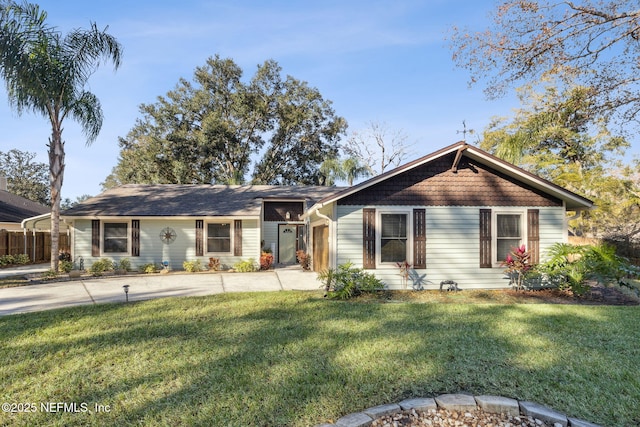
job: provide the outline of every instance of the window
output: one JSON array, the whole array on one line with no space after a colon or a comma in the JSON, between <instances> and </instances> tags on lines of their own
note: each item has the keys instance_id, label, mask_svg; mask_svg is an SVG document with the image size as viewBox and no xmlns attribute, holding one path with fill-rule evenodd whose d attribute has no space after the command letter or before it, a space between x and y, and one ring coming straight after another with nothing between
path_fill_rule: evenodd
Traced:
<instances>
[{"instance_id":1,"label":"window","mask_svg":"<svg viewBox=\"0 0 640 427\"><path fill-rule=\"evenodd\" d=\"M536 209L506 210L502 207L498 213L489 209L479 209L479 268L491 268L500 267L512 249L525 244L531 255L530 263L535 264L539 263L540 241L540 211Z\"/></svg>"},{"instance_id":2,"label":"window","mask_svg":"<svg viewBox=\"0 0 640 427\"><path fill-rule=\"evenodd\" d=\"M500 213L496 215L496 254L497 262L501 262L505 260L508 254L512 252L513 249L520 246L523 238L522 233L522 215L517 213L501 214Z\"/></svg>"},{"instance_id":3,"label":"window","mask_svg":"<svg viewBox=\"0 0 640 427\"><path fill-rule=\"evenodd\" d=\"M381 214L381 230L380 243L381 263L387 263L401 262L408 259L407 252L407 214L395 214Z\"/></svg>"},{"instance_id":4,"label":"window","mask_svg":"<svg viewBox=\"0 0 640 427\"><path fill-rule=\"evenodd\" d=\"M231 252L231 223L210 223L207 228L207 252L227 253Z\"/></svg>"},{"instance_id":5,"label":"window","mask_svg":"<svg viewBox=\"0 0 640 427\"><path fill-rule=\"evenodd\" d=\"M128 223L104 223L103 230L103 253L128 253Z\"/></svg>"}]
</instances>

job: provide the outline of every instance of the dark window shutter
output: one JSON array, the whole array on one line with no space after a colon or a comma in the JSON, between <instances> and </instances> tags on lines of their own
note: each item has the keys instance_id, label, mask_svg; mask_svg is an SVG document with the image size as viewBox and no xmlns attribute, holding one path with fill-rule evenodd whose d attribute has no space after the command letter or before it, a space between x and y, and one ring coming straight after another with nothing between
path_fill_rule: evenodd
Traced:
<instances>
[{"instance_id":1,"label":"dark window shutter","mask_svg":"<svg viewBox=\"0 0 640 427\"><path fill-rule=\"evenodd\" d=\"M540 249L539 245L540 241L539 232L539 209L529 209L527 212L527 249L530 254L530 264L539 264L539 253Z\"/></svg>"},{"instance_id":2,"label":"dark window shutter","mask_svg":"<svg viewBox=\"0 0 640 427\"><path fill-rule=\"evenodd\" d=\"M234 220L234 256L242 256L242 221L240 220Z\"/></svg>"},{"instance_id":3,"label":"dark window shutter","mask_svg":"<svg viewBox=\"0 0 640 427\"><path fill-rule=\"evenodd\" d=\"M92 220L92 251L91 255L94 257L100 257L100 220Z\"/></svg>"},{"instance_id":4,"label":"dark window shutter","mask_svg":"<svg viewBox=\"0 0 640 427\"><path fill-rule=\"evenodd\" d=\"M132 220L131 231L131 236L132 242L131 246L132 256L136 257L140 256L140 220Z\"/></svg>"},{"instance_id":5,"label":"dark window shutter","mask_svg":"<svg viewBox=\"0 0 640 427\"><path fill-rule=\"evenodd\" d=\"M376 235L375 224L376 210L372 208L363 208L363 269L375 269L376 265L376 254L375 250L376 244Z\"/></svg>"},{"instance_id":6,"label":"dark window shutter","mask_svg":"<svg viewBox=\"0 0 640 427\"><path fill-rule=\"evenodd\" d=\"M491 209L480 209L480 216L479 220L480 224L480 268L492 268L492 259L491 241L492 237L491 226Z\"/></svg>"},{"instance_id":7,"label":"dark window shutter","mask_svg":"<svg viewBox=\"0 0 640 427\"><path fill-rule=\"evenodd\" d=\"M426 209L413 209L413 257L414 255L413 267L422 269L426 268Z\"/></svg>"},{"instance_id":8,"label":"dark window shutter","mask_svg":"<svg viewBox=\"0 0 640 427\"><path fill-rule=\"evenodd\" d=\"M204 254L203 248L204 240L203 232L204 222L203 220L196 220L195 222L196 234L196 242L195 244L196 256L203 256Z\"/></svg>"}]
</instances>

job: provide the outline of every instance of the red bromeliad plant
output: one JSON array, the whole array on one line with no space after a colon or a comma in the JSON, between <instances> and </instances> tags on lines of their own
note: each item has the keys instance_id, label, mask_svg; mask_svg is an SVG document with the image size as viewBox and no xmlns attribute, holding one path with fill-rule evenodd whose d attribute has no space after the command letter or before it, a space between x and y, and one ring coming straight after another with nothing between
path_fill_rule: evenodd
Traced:
<instances>
[{"instance_id":1,"label":"red bromeliad plant","mask_svg":"<svg viewBox=\"0 0 640 427\"><path fill-rule=\"evenodd\" d=\"M271 269L274 259L274 257L272 253L262 251L260 259L260 269L263 270L267 270Z\"/></svg>"},{"instance_id":2,"label":"red bromeliad plant","mask_svg":"<svg viewBox=\"0 0 640 427\"><path fill-rule=\"evenodd\" d=\"M504 272L509 274L511 278L511 283L518 290L523 288L524 279L526 274L533 266L529 263L531 254L526 251L525 244L519 247L514 249L506 258L502 265L508 267Z\"/></svg>"},{"instance_id":3,"label":"red bromeliad plant","mask_svg":"<svg viewBox=\"0 0 640 427\"><path fill-rule=\"evenodd\" d=\"M406 260L402 262L397 262L396 265L400 270L400 274L402 278L402 285L404 289L406 289L410 271L411 267L411 266Z\"/></svg>"}]
</instances>

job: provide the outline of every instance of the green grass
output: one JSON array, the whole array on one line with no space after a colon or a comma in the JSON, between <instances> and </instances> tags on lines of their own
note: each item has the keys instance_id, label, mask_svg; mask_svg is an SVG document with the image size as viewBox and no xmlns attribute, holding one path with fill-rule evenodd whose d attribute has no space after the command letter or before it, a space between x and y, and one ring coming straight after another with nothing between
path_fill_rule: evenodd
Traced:
<instances>
[{"instance_id":1,"label":"green grass","mask_svg":"<svg viewBox=\"0 0 640 427\"><path fill-rule=\"evenodd\" d=\"M0 289L10 287L25 286L31 283L22 275L18 275L16 276L12 276L0 278Z\"/></svg>"},{"instance_id":2,"label":"green grass","mask_svg":"<svg viewBox=\"0 0 640 427\"><path fill-rule=\"evenodd\" d=\"M461 392L498 395L542 403L569 415L608 426L640 425L640 327L640 307L628 307L532 304L424 303L384 303L373 301L334 302L323 299L320 292L282 292L274 293L228 294L197 298L162 299L140 303L88 306L0 318L0 402L37 404L37 413L0 414L0 425L304 426L335 420L345 414L411 397ZM95 404L110 405L107 413L44 413L39 406L42 402L86 403L92 412Z\"/></svg>"}]
</instances>

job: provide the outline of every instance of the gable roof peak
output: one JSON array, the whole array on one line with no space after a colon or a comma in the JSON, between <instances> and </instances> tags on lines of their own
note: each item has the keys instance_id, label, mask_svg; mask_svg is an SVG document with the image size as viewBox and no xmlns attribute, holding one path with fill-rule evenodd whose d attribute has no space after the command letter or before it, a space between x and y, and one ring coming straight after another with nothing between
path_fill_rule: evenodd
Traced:
<instances>
[{"instance_id":1,"label":"gable roof peak","mask_svg":"<svg viewBox=\"0 0 640 427\"><path fill-rule=\"evenodd\" d=\"M561 187L547 180L499 158L473 145L468 144L463 140L450 145L367 180L321 200L317 204L312 210L319 208L328 203L334 202L396 176L456 152L455 158L452 164L451 171L455 173L462 156L466 157L507 175L525 184L529 185L564 201L568 210L590 209L593 205L593 201Z\"/></svg>"}]
</instances>

